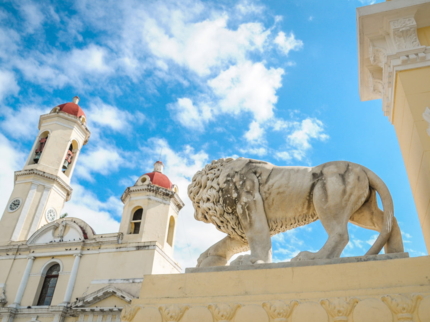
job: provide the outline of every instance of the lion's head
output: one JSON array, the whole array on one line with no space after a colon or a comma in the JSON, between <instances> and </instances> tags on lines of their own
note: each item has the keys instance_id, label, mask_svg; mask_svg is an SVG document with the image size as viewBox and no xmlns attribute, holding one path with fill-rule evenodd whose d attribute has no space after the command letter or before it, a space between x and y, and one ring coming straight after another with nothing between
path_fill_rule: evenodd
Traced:
<instances>
[{"instance_id":1,"label":"lion's head","mask_svg":"<svg viewBox=\"0 0 430 322\"><path fill-rule=\"evenodd\" d=\"M244 232L237 215L236 208L236 203L234 202L235 186L226 184L224 178L221 183L220 177L223 170L229 171L228 165L235 160L233 158L215 160L211 164L207 164L203 170L197 172L194 176L191 183L188 187L188 194L193 204L195 211L195 219L207 223L211 223L215 225L217 229L229 235L234 238L246 239Z\"/></svg>"}]
</instances>

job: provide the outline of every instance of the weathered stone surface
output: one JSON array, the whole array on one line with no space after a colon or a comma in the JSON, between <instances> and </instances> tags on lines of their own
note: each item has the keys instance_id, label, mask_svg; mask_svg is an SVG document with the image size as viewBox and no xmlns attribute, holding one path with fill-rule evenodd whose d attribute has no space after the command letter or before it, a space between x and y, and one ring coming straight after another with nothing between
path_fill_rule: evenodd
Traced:
<instances>
[{"instance_id":1,"label":"weathered stone surface","mask_svg":"<svg viewBox=\"0 0 430 322\"><path fill-rule=\"evenodd\" d=\"M271 236L320 219L329 238L318 252L301 251L292 261L321 260L339 258L349 239L347 228L348 222L380 232L379 236L365 255L377 255L385 245L385 253L403 253L403 244L400 230L394 217L394 206L389 190L381 179L369 169L355 163L343 161L330 162L314 167L279 167L267 162L243 158L236 159L222 159L214 161L196 174L188 188L188 194L193 203L196 219L211 224L229 235L201 254L198 260L198 267L225 266L232 255L250 249L250 255L243 255L232 261L231 266L270 263L272 258ZM383 210L378 209L376 192L380 196Z\"/></svg>"},{"instance_id":2,"label":"weathered stone surface","mask_svg":"<svg viewBox=\"0 0 430 322\"><path fill-rule=\"evenodd\" d=\"M404 253L398 253L375 255L360 256L354 257L349 257L330 259L326 259L306 261L285 262L273 263L268 263L256 265L225 266L202 267L192 268L186 268L185 272L188 273L213 272L232 271L246 270L265 269L271 269L287 267L297 267L312 266L349 263L355 263L373 261L377 261L395 259L406 258L410 257L408 253L402 252Z\"/></svg>"}]
</instances>

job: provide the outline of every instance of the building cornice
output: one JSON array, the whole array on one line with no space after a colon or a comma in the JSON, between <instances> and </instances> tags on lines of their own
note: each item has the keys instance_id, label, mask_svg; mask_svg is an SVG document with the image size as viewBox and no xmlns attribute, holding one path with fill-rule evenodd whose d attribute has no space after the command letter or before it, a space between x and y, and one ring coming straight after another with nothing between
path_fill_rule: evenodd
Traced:
<instances>
[{"instance_id":1,"label":"building cornice","mask_svg":"<svg viewBox=\"0 0 430 322\"><path fill-rule=\"evenodd\" d=\"M129 293L119 288L109 285L106 286L87 295L83 297L77 298L77 300L72 303L72 308L81 308L90 306L100 301L113 295L119 298L128 303L130 303L135 297Z\"/></svg>"},{"instance_id":2,"label":"building cornice","mask_svg":"<svg viewBox=\"0 0 430 322\"><path fill-rule=\"evenodd\" d=\"M74 122L77 127L81 130L85 137L83 145L85 145L88 141L90 137L91 133L87 126L83 123L81 121L79 118L73 115L63 112L60 111L56 112L52 112L48 114L40 115L38 127L40 130L42 123L42 121L47 121L54 118L59 117L65 120Z\"/></svg>"},{"instance_id":3,"label":"building cornice","mask_svg":"<svg viewBox=\"0 0 430 322\"><path fill-rule=\"evenodd\" d=\"M46 179L49 179L53 181L58 183L64 190L66 193L66 201L69 201L71 197L73 190L65 181L58 176L50 174L41 170L35 169L29 169L25 170L15 171L14 176L14 182L16 183L18 177L21 176L32 175L36 175Z\"/></svg>"},{"instance_id":4,"label":"building cornice","mask_svg":"<svg viewBox=\"0 0 430 322\"><path fill-rule=\"evenodd\" d=\"M136 242L119 244L118 242L107 241L102 242L94 240L90 240L71 242L63 242L43 244L31 245L21 244L0 246L0 260L25 259L30 255L36 258L41 257L71 256L76 254L91 255L104 253L127 252L133 251L154 250L158 252L162 256L173 266L180 272L181 268L178 263L173 260L162 248L156 241L146 242ZM43 251L44 248L50 248L48 252Z\"/></svg>"},{"instance_id":5,"label":"building cornice","mask_svg":"<svg viewBox=\"0 0 430 322\"><path fill-rule=\"evenodd\" d=\"M430 47L421 46L416 29L430 26L430 0L397 0L359 8L357 10L359 61L359 78L360 96L363 101L378 99L384 100L382 106L385 115L393 122L393 113L394 91L396 84L396 74L400 71L430 66Z\"/></svg>"},{"instance_id":6,"label":"building cornice","mask_svg":"<svg viewBox=\"0 0 430 322\"><path fill-rule=\"evenodd\" d=\"M126 188L126 189L121 197L121 201L126 204L126 200L134 193L139 192L145 192L154 196L159 197L163 199L171 201L178 211L182 209L184 205L183 201L180 198L177 193L162 187L156 185L150 184L146 184L148 185L134 186L130 187Z\"/></svg>"}]
</instances>

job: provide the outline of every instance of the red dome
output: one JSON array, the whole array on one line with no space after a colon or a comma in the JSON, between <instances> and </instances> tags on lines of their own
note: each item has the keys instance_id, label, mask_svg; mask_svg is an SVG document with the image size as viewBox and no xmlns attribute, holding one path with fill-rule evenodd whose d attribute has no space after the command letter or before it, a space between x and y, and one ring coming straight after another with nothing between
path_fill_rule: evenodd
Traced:
<instances>
[{"instance_id":1,"label":"red dome","mask_svg":"<svg viewBox=\"0 0 430 322\"><path fill-rule=\"evenodd\" d=\"M63 112L73 115L79 118L81 115L85 116L85 114L83 110L76 104L72 102L68 102L70 103L67 103L59 105L60 111Z\"/></svg>"},{"instance_id":2,"label":"red dome","mask_svg":"<svg viewBox=\"0 0 430 322\"><path fill-rule=\"evenodd\" d=\"M152 184L157 185L164 188L169 189L171 189L172 185L172 184L168 177L162 173L160 172L155 171L153 172L145 174L150 178Z\"/></svg>"}]
</instances>

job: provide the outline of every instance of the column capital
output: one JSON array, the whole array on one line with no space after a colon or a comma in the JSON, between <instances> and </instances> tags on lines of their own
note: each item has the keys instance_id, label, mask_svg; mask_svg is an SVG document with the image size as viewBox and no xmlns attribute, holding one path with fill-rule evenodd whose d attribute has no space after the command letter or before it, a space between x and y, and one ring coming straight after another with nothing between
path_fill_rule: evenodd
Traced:
<instances>
[{"instance_id":1,"label":"column capital","mask_svg":"<svg viewBox=\"0 0 430 322\"><path fill-rule=\"evenodd\" d=\"M430 66L430 47L423 46L419 40L417 31L418 26L425 27L429 25L428 21L420 15L415 14L420 10L430 10L430 2L425 0L400 0L393 2L388 2L357 8L358 39L359 43L359 78L360 96L363 101L378 99L384 100L382 106L384 113L392 123L394 92L397 72L404 70Z\"/></svg>"}]
</instances>

